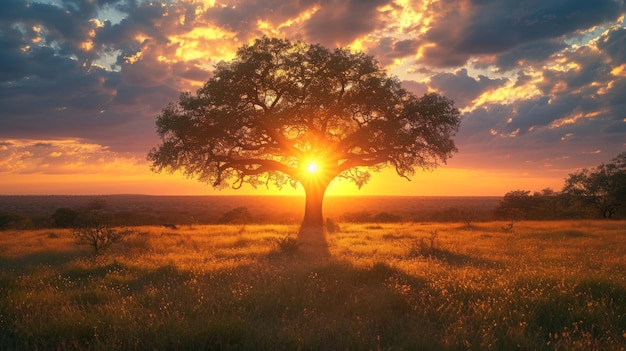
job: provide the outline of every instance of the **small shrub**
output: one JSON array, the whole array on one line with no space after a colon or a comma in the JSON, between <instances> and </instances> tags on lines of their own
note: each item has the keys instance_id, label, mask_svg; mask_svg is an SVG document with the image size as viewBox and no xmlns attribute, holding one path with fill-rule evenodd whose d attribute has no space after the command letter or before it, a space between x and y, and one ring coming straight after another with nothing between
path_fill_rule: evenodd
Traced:
<instances>
[{"instance_id":1,"label":"small shrub","mask_svg":"<svg viewBox=\"0 0 626 351\"><path fill-rule=\"evenodd\" d=\"M142 231L140 232L134 232L133 235L128 235L128 237L125 237L123 245L124 249L128 250L135 253L148 252L153 249L149 239L150 235L148 232Z\"/></svg>"},{"instance_id":2,"label":"small shrub","mask_svg":"<svg viewBox=\"0 0 626 351\"><path fill-rule=\"evenodd\" d=\"M334 222L331 218L327 218L326 223L326 229L328 233L334 233L340 231L340 228L338 224Z\"/></svg>"},{"instance_id":3,"label":"small shrub","mask_svg":"<svg viewBox=\"0 0 626 351\"><path fill-rule=\"evenodd\" d=\"M53 232L48 232L47 235L48 238L53 239L59 238L59 235L57 233Z\"/></svg>"},{"instance_id":4,"label":"small shrub","mask_svg":"<svg viewBox=\"0 0 626 351\"><path fill-rule=\"evenodd\" d=\"M289 235L285 236L285 237L277 239L277 241L278 251L286 255L292 255L298 252L300 244L297 240L297 239Z\"/></svg>"},{"instance_id":5,"label":"small shrub","mask_svg":"<svg viewBox=\"0 0 626 351\"><path fill-rule=\"evenodd\" d=\"M438 235L438 230L434 230L430 232L430 236L428 239L422 238L419 240L414 240L409 248L409 256L414 257L429 256L438 251L438 246L437 248L436 242Z\"/></svg>"},{"instance_id":6,"label":"small shrub","mask_svg":"<svg viewBox=\"0 0 626 351\"><path fill-rule=\"evenodd\" d=\"M501 230L506 233L510 233L514 230L513 229L515 222L516 221L512 220L506 226L502 226L501 229Z\"/></svg>"}]
</instances>

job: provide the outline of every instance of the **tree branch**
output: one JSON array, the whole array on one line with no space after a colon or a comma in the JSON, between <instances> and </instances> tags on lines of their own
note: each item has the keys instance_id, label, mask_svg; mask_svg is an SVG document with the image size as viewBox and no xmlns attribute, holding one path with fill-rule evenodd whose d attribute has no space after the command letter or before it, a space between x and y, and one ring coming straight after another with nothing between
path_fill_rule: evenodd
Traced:
<instances>
[{"instance_id":1,"label":"tree branch","mask_svg":"<svg viewBox=\"0 0 626 351\"><path fill-rule=\"evenodd\" d=\"M227 161L219 167L220 173L230 168L237 171L240 175L247 176L259 175L268 172L281 172L291 177L296 177L295 169L287 166L281 162L273 160L248 158L250 159L231 159ZM253 168L247 168L255 165L259 167Z\"/></svg>"}]
</instances>

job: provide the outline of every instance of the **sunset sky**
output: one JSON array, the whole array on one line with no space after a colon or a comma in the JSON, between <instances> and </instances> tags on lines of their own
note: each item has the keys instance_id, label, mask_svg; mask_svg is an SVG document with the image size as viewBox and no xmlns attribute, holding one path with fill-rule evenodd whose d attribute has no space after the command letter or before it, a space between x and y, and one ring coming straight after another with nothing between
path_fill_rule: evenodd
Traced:
<instances>
[{"instance_id":1,"label":"sunset sky","mask_svg":"<svg viewBox=\"0 0 626 351\"><path fill-rule=\"evenodd\" d=\"M389 171L374 173L371 181L360 190L345 180L331 184L329 195L502 195L515 188L536 191L549 187L559 191L567 174L607 162L626 149L626 6L623 0L271 0L238 1L192 0L143 1L135 0L0 0L0 194L165 194L196 195L299 194L302 189L266 189L214 190L209 186L176 174L153 174L146 159L147 152L159 143L154 121L162 109L183 91L195 91L210 78L215 63L233 58L235 49L264 35L361 50L373 56L417 96L433 90L453 100L462 113L461 127L455 139L459 151L448 163L433 171L417 172L410 182Z\"/></svg>"}]
</instances>

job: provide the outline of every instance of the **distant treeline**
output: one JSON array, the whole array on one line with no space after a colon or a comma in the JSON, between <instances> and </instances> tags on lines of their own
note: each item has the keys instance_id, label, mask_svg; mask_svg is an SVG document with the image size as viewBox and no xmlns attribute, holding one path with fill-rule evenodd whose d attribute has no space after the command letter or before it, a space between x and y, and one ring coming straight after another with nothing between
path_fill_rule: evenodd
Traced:
<instances>
[{"instance_id":1,"label":"distant treeline","mask_svg":"<svg viewBox=\"0 0 626 351\"><path fill-rule=\"evenodd\" d=\"M119 226L159 225L232 224L298 224L302 218L304 207L304 197L202 196L153 196L131 195L109 195L105 196L0 196L0 229L26 229L60 227L72 227L76 219L82 214L92 211L106 212ZM438 221L442 222L477 221L493 220L493 211L501 199L500 197L326 197L324 208L325 216L337 222L371 222L375 223L396 222L413 222Z\"/></svg>"},{"instance_id":2,"label":"distant treeline","mask_svg":"<svg viewBox=\"0 0 626 351\"><path fill-rule=\"evenodd\" d=\"M529 190L515 190L506 194L494 212L495 218L522 219L551 219L590 218L621 219L626 218L626 160L626 152L623 152L608 163L589 169L585 168L568 176L560 193L548 188L531 195Z\"/></svg>"},{"instance_id":3,"label":"distant treeline","mask_svg":"<svg viewBox=\"0 0 626 351\"><path fill-rule=\"evenodd\" d=\"M302 218L303 198L260 197L219 197L215 198L175 197L168 199L156 196L152 206L148 206L145 197L125 196L122 202L119 196L83 197L73 197L72 206L54 207L60 203L47 199L50 203L46 211L41 204L40 197L32 196L19 199L19 206L6 204L7 197L0 196L0 230L14 229L61 228L71 228L82 214L92 211L104 212L119 226L161 225L174 226L209 224L298 224ZM533 194L526 190L511 191L502 198L494 197L379 197L365 197L329 198L325 211L326 216L336 222L373 223L408 222L453 222L466 223L499 220L536 220L602 218L625 218L616 206L612 211L601 211L598 206L592 206L586 199L545 189Z\"/></svg>"}]
</instances>

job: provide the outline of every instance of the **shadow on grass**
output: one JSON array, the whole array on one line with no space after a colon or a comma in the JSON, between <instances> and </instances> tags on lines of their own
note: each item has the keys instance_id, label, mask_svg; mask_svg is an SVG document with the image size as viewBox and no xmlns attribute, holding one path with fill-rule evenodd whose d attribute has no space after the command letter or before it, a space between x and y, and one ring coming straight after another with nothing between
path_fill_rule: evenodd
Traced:
<instances>
[{"instance_id":1,"label":"shadow on grass","mask_svg":"<svg viewBox=\"0 0 626 351\"><path fill-rule=\"evenodd\" d=\"M0 303L0 312L12 317L5 320L7 327L0 330L0 349L7 346L41 349L58 349L68 345L80 345L84 349L137 349L141 350L164 349L240 350L347 349L447 349L440 341L439 316L432 315L427 319L419 308L420 296L433 296L425 279L408 275L383 263L361 268L333 259L319 260L293 257L261 258L255 265L249 264L217 270L194 272L167 265L151 269L115 263L85 268L70 267L61 273L67 285L58 287L59 295L48 305L43 302L26 317L8 305ZM119 280L110 280L118 276L128 277L121 288ZM57 313L59 304L74 312ZM46 318L46 323L38 323L40 318Z\"/></svg>"},{"instance_id":2,"label":"shadow on grass","mask_svg":"<svg viewBox=\"0 0 626 351\"><path fill-rule=\"evenodd\" d=\"M512 296L490 306L485 305L485 288L445 280L439 283L432 278L412 275L384 263L358 267L336 258L313 258L296 254L291 256L270 255L261 257L253 264L243 264L220 269L183 269L170 265L155 266L126 265L115 262L90 266L70 265L61 272L63 279L50 278L57 285L47 300L38 298L36 288L12 285L8 275L2 277L12 301L0 300L0 316L5 316L0 331L0 349L63 349L76 344L79 349L107 349L166 350L171 349L236 350L364 350L375 349L398 350L439 350L484 349L488 341L491 349L547 349L545 337L552 332L559 332L580 320L590 320L604 330L619 331L626 327L620 316L624 315L625 290L621 285L598 279L579 282L574 294L561 294L559 289L533 283L527 290L541 293L537 296ZM492 262L444 250L432 250L432 258L454 266L494 264ZM513 316L514 322L490 323L501 318L500 312ZM588 302L606 304L595 311L589 309ZM26 292L33 294L21 303L19 299Z\"/></svg>"},{"instance_id":3,"label":"shadow on grass","mask_svg":"<svg viewBox=\"0 0 626 351\"><path fill-rule=\"evenodd\" d=\"M594 237L594 235L589 233L574 229L568 229L566 230L559 230L540 232L529 234L524 237L531 239L550 240L561 240L581 238L587 238Z\"/></svg>"},{"instance_id":4,"label":"shadow on grass","mask_svg":"<svg viewBox=\"0 0 626 351\"><path fill-rule=\"evenodd\" d=\"M443 248L428 248L420 248L412 249L411 256L424 259L438 261L444 264L455 267L464 267L487 268L501 268L501 263L491 260L454 252Z\"/></svg>"},{"instance_id":5,"label":"shadow on grass","mask_svg":"<svg viewBox=\"0 0 626 351\"><path fill-rule=\"evenodd\" d=\"M46 265L55 266L60 266L68 263L78 258L87 256L90 252L79 249L61 252L57 251L41 251L22 256L15 258L0 257L0 266L5 269L26 270L33 267Z\"/></svg>"},{"instance_id":6,"label":"shadow on grass","mask_svg":"<svg viewBox=\"0 0 626 351\"><path fill-rule=\"evenodd\" d=\"M152 272L134 282L134 289L141 294L141 284L148 290L155 286L187 291L171 296L195 296L204 303L194 305L194 313L188 310L191 306L169 312L190 317L171 326L181 343L175 347L186 349L243 349L247 350L336 349L390 349L427 349L433 346L440 350L446 348L437 341L439 329L415 312L416 296L428 288L425 280L407 275L380 262L369 268L357 268L343 262L332 260L311 260L293 256L269 261L263 266L241 266L192 278L189 273L166 268ZM153 310L163 299L159 291L156 296L147 296L140 301ZM147 348L162 348L167 340L145 340ZM198 283L192 287L185 284L191 280Z\"/></svg>"}]
</instances>

